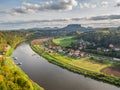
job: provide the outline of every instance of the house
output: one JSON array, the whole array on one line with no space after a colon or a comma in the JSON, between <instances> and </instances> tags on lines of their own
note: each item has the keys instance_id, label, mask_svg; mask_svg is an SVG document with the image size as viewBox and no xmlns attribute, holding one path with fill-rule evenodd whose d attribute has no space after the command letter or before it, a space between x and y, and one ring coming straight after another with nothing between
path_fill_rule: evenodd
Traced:
<instances>
[{"instance_id":1,"label":"house","mask_svg":"<svg viewBox=\"0 0 120 90\"><path fill-rule=\"evenodd\" d=\"M83 46L79 46L79 50L82 50L83 48Z\"/></svg>"},{"instance_id":2,"label":"house","mask_svg":"<svg viewBox=\"0 0 120 90\"><path fill-rule=\"evenodd\" d=\"M8 50L10 47L9 45L4 45L3 48L3 54L5 54Z\"/></svg>"},{"instance_id":3,"label":"house","mask_svg":"<svg viewBox=\"0 0 120 90\"><path fill-rule=\"evenodd\" d=\"M70 52L69 51L68 55L71 56L74 54Z\"/></svg>"},{"instance_id":4,"label":"house","mask_svg":"<svg viewBox=\"0 0 120 90\"><path fill-rule=\"evenodd\" d=\"M64 51L62 49L58 49L58 52L62 53Z\"/></svg>"},{"instance_id":5,"label":"house","mask_svg":"<svg viewBox=\"0 0 120 90\"><path fill-rule=\"evenodd\" d=\"M114 61L120 61L120 59L118 58L113 58Z\"/></svg>"},{"instance_id":6,"label":"house","mask_svg":"<svg viewBox=\"0 0 120 90\"><path fill-rule=\"evenodd\" d=\"M115 51L120 51L120 48L115 47L114 50Z\"/></svg>"},{"instance_id":7,"label":"house","mask_svg":"<svg viewBox=\"0 0 120 90\"><path fill-rule=\"evenodd\" d=\"M56 47L54 46L51 48L54 50L56 50Z\"/></svg>"},{"instance_id":8,"label":"house","mask_svg":"<svg viewBox=\"0 0 120 90\"><path fill-rule=\"evenodd\" d=\"M80 54L80 50L77 50L73 53L77 56Z\"/></svg>"},{"instance_id":9,"label":"house","mask_svg":"<svg viewBox=\"0 0 120 90\"><path fill-rule=\"evenodd\" d=\"M72 49L68 49L67 52L69 56L72 56L74 54L74 50Z\"/></svg>"},{"instance_id":10,"label":"house","mask_svg":"<svg viewBox=\"0 0 120 90\"><path fill-rule=\"evenodd\" d=\"M48 45L48 48L51 49L52 49L52 45Z\"/></svg>"},{"instance_id":11,"label":"house","mask_svg":"<svg viewBox=\"0 0 120 90\"><path fill-rule=\"evenodd\" d=\"M102 51L106 52L111 51L109 49L105 49Z\"/></svg>"},{"instance_id":12,"label":"house","mask_svg":"<svg viewBox=\"0 0 120 90\"><path fill-rule=\"evenodd\" d=\"M113 44L109 44L110 49L111 48L114 48L114 45Z\"/></svg>"},{"instance_id":13,"label":"house","mask_svg":"<svg viewBox=\"0 0 120 90\"><path fill-rule=\"evenodd\" d=\"M3 55L0 55L0 58L3 58Z\"/></svg>"},{"instance_id":14,"label":"house","mask_svg":"<svg viewBox=\"0 0 120 90\"><path fill-rule=\"evenodd\" d=\"M97 48L98 52L99 51L103 50L101 48Z\"/></svg>"},{"instance_id":15,"label":"house","mask_svg":"<svg viewBox=\"0 0 120 90\"><path fill-rule=\"evenodd\" d=\"M80 53L80 56L83 57L85 56L85 53Z\"/></svg>"},{"instance_id":16,"label":"house","mask_svg":"<svg viewBox=\"0 0 120 90\"><path fill-rule=\"evenodd\" d=\"M58 49L58 50L63 48L61 46L57 46L56 49Z\"/></svg>"}]
</instances>

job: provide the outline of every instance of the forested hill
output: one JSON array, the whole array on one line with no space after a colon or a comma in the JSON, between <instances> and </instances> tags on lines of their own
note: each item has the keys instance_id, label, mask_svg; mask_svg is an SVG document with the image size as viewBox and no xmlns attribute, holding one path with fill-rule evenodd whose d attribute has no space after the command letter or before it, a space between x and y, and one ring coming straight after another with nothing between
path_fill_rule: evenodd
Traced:
<instances>
[{"instance_id":1,"label":"forested hill","mask_svg":"<svg viewBox=\"0 0 120 90\"><path fill-rule=\"evenodd\" d=\"M24 31L0 31L0 52L4 51L3 50L3 47L7 45L9 45L13 48L15 48L16 45L21 41L23 41L28 34L28 32Z\"/></svg>"},{"instance_id":2,"label":"forested hill","mask_svg":"<svg viewBox=\"0 0 120 90\"><path fill-rule=\"evenodd\" d=\"M111 30L113 31L107 30L96 30L98 31L93 31L81 33L79 34L80 33L75 34L78 36L75 38L79 40L82 39L85 41L87 41L93 43L93 42L98 46L108 47L110 43L111 44L112 44L118 47L120 47L120 30L113 30L115 31Z\"/></svg>"}]
</instances>

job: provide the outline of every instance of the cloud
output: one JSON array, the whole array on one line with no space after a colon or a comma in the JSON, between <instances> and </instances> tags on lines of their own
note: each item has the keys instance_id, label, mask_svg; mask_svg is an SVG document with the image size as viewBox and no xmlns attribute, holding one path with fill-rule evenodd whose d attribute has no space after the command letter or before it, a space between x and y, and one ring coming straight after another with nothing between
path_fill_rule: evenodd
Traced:
<instances>
[{"instance_id":1,"label":"cloud","mask_svg":"<svg viewBox=\"0 0 120 90\"><path fill-rule=\"evenodd\" d=\"M79 6L80 4L80 8L89 8L90 6L90 4L88 3L80 3Z\"/></svg>"},{"instance_id":2,"label":"cloud","mask_svg":"<svg viewBox=\"0 0 120 90\"><path fill-rule=\"evenodd\" d=\"M97 16L86 18L88 17L76 18L71 18L70 20L74 21L87 20L99 21L104 20L111 20L120 19L120 15L105 15L101 16Z\"/></svg>"},{"instance_id":3,"label":"cloud","mask_svg":"<svg viewBox=\"0 0 120 90\"><path fill-rule=\"evenodd\" d=\"M72 18L69 20L75 21L86 20L88 19L84 17L82 18Z\"/></svg>"},{"instance_id":4,"label":"cloud","mask_svg":"<svg viewBox=\"0 0 120 90\"><path fill-rule=\"evenodd\" d=\"M120 0L114 0L117 2L115 3L120 3Z\"/></svg>"},{"instance_id":5,"label":"cloud","mask_svg":"<svg viewBox=\"0 0 120 90\"><path fill-rule=\"evenodd\" d=\"M103 16L97 16L88 18L86 17L87 18L83 17L69 18L58 19L54 19L38 20L23 21L21 20L22 21L17 20L16 22L16 20L12 21L2 21L0 22L0 26L1 30L4 29L12 29L16 28L14 29L26 28L30 28L37 27L35 28L48 27L60 27L58 26L62 27L69 24L73 23L77 24L81 24L85 26L100 27L112 27L119 26L120 20L120 15L105 15Z\"/></svg>"},{"instance_id":6,"label":"cloud","mask_svg":"<svg viewBox=\"0 0 120 90\"><path fill-rule=\"evenodd\" d=\"M24 2L21 7L14 8L11 10L6 12L6 13L15 14L15 15L19 14L23 14L32 13L30 12L35 13L42 11L59 11L72 10L74 6L77 6L78 2L75 0L59 0L61 1L53 2L54 1L47 2L36 4L28 3Z\"/></svg>"},{"instance_id":7,"label":"cloud","mask_svg":"<svg viewBox=\"0 0 120 90\"><path fill-rule=\"evenodd\" d=\"M120 3L118 3L114 6L116 7L120 7Z\"/></svg>"},{"instance_id":8,"label":"cloud","mask_svg":"<svg viewBox=\"0 0 120 90\"><path fill-rule=\"evenodd\" d=\"M96 20L94 21L99 20L109 20L120 19L120 15L103 15L105 16L100 16L90 17L89 20Z\"/></svg>"},{"instance_id":9,"label":"cloud","mask_svg":"<svg viewBox=\"0 0 120 90\"><path fill-rule=\"evenodd\" d=\"M116 4L115 7L120 7L120 0L115 0Z\"/></svg>"},{"instance_id":10,"label":"cloud","mask_svg":"<svg viewBox=\"0 0 120 90\"><path fill-rule=\"evenodd\" d=\"M91 9L92 8L97 8L95 7L100 8L102 8L100 7L105 8L110 6L110 2L106 1L100 1L99 3L93 2L88 2L90 3L85 2L79 3L80 8L83 9L87 8Z\"/></svg>"},{"instance_id":11,"label":"cloud","mask_svg":"<svg viewBox=\"0 0 120 90\"><path fill-rule=\"evenodd\" d=\"M62 23L75 21L74 22L84 21L88 21L92 20L93 21L97 21L110 20L119 20L120 19L120 15L105 15L103 16L96 16L88 18L87 17L83 17L69 18L55 19L51 19L41 20L37 20L23 21L17 21L5 22L1 22L0 24L3 25L10 25L19 24L17 25L21 24L25 24L36 23Z\"/></svg>"},{"instance_id":12,"label":"cloud","mask_svg":"<svg viewBox=\"0 0 120 90\"><path fill-rule=\"evenodd\" d=\"M96 8L97 5L96 4L84 3L79 3L79 5L81 9L88 8Z\"/></svg>"},{"instance_id":13,"label":"cloud","mask_svg":"<svg viewBox=\"0 0 120 90\"><path fill-rule=\"evenodd\" d=\"M71 19L66 19L68 18L64 19L57 19L45 20L37 20L25 21L19 21L7 22L1 22L0 24L2 25L6 25L4 24L9 25L13 24L11 25L16 24L23 24L36 23L43 23L56 22L66 22L70 20Z\"/></svg>"},{"instance_id":14,"label":"cloud","mask_svg":"<svg viewBox=\"0 0 120 90\"><path fill-rule=\"evenodd\" d=\"M109 2L105 1L102 1L101 4L102 7L108 7L109 6Z\"/></svg>"}]
</instances>

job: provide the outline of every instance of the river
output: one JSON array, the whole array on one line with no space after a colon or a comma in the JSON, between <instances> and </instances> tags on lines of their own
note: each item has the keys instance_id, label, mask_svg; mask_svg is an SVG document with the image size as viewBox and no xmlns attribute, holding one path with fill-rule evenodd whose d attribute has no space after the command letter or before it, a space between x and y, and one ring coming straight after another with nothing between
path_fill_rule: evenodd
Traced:
<instances>
[{"instance_id":1,"label":"river","mask_svg":"<svg viewBox=\"0 0 120 90\"><path fill-rule=\"evenodd\" d=\"M45 88L45 90L120 90L120 88L116 87L116 86L101 82L102 81L98 81L88 78L84 77L83 75L79 75L62 68L61 68L58 66L54 65L50 63L46 60L40 56L35 53L30 47L29 44L25 43L23 43L19 45L13 53L12 57L17 57L18 59L18 60L14 62L18 63L16 62L21 62L23 63L20 67L32 80L41 86Z\"/></svg>"}]
</instances>

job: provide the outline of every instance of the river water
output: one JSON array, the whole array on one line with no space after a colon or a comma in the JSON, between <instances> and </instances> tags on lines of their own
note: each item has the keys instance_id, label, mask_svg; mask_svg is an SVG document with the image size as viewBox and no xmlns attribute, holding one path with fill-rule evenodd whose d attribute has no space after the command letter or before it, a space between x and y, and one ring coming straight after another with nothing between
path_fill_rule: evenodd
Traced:
<instances>
[{"instance_id":1,"label":"river water","mask_svg":"<svg viewBox=\"0 0 120 90\"><path fill-rule=\"evenodd\" d=\"M50 63L46 60L40 56L38 55L33 51L31 49L28 43L23 43L19 45L13 53L12 57L17 57L18 59L18 60L14 62L18 63L16 62L22 62L22 65L20 67L32 80L41 86L45 88L45 90L120 90L120 88L116 87L116 86L105 83L88 78L84 77L83 75L79 75L62 68L61 68L58 66L54 65Z\"/></svg>"}]
</instances>

